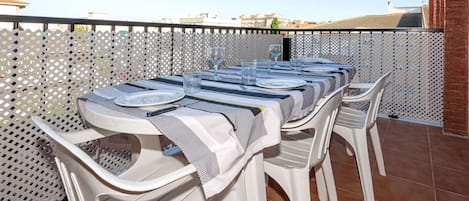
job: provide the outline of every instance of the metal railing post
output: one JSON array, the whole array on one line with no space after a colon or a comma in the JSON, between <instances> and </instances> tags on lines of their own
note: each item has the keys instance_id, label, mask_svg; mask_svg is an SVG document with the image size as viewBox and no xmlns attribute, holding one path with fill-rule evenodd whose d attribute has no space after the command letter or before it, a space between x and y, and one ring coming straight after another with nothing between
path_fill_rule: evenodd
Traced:
<instances>
[{"instance_id":1,"label":"metal railing post","mask_svg":"<svg viewBox=\"0 0 469 201\"><path fill-rule=\"evenodd\" d=\"M283 55L282 57L284 61L289 61L291 57L291 38L289 38L285 37L284 39L283 37Z\"/></svg>"}]
</instances>

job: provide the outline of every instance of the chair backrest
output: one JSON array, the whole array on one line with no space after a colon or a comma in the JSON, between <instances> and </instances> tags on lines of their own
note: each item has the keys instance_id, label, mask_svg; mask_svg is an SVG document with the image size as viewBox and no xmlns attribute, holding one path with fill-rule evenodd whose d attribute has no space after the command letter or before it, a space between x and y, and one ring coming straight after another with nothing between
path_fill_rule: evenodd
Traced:
<instances>
[{"instance_id":1,"label":"chair backrest","mask_svg":"<svg viewBox=\"0 0 469 201\"><path fill-rule=\"evenodd\" d=\"M134 200L146 193L152 191L152 195L160 196L170 191L160 192L153 192L153 190L163 187L178 179L193 173L196 170L179 171L181 174L174 177L167 177L169 174L160 177L152 180L139 181L135 180L125 179L113 174L102 167L80 148L67 140L59 133L54 130L47 125L39 117L32 117L32 121L47 134L52 143L56 146L54 148L55 159L69 201L80 201L95 200L100 197L105 196L123 199L124 200ZM81 132L85 132L89 129L78 132L75 132L74 135L80 135ZM184 169L181 168L176 171Z\"/></svg>"},{"instance_id":2,"label":"chair backrest","mask_svg":"<svg viewBox=\"0 0 469 201\"><path fill-rule=\"evenodd\" d=\"M369 99L369 104L366 117L366 126L367 128L371 128L375 123L377 118L377 115L384 90L387 78L388 78L391 73L392 72L388 72L381 76L373 85L373 86L361 95L362 96L366 99Z\"/></svg>"},{"instance_id":3,"label":"chair backrest","mask_svg":"<svg viewBox=\"0 0 469 201\"><path fill-rule=\"evenodd\" d=\"M310 135L314 135L309 138L311 142L311 147L310 147L308 163L309 167L310 168L319 162L323 160L328 150L333 128L340 104L342 100L343 95L348 86L347 85L340 88L323 98L318 106L309 114L305 118L295 121L286 123L282 128L282 130L287 131L293 131L308 130Z\"/></svg>"}]
</instances>

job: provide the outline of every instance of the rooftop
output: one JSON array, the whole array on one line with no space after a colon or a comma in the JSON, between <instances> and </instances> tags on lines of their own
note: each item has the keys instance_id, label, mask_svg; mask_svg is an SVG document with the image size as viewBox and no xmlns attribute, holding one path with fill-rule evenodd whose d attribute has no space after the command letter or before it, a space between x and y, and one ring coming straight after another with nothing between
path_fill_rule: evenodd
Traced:
<instances>
[{"instance_id":1,"label":"rooftop","mask_svg":"<svg viewBox=\"0 0 469 201\"><path fill-rule=\"evenodd\" d=\"M393 13L395 14L381 15L369 15L361 16L353 18L341 20L329 23L316 25L315 28L385 28L408 27L422 27L422 18L420 13Z\"/></svg>"}]
</instances>

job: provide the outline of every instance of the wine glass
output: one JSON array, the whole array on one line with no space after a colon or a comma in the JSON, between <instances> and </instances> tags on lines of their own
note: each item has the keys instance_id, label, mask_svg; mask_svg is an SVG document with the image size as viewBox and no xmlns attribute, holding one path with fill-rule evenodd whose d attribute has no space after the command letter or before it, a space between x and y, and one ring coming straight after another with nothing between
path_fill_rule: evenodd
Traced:
<instances>
[{"instance_id":1,"label":"wine glass","mask_svg":"<svg viewBox=\"0 0 469 201\"><path fill-rule=\"evenodd\" d=\"M277 60L279 56L280 56L282 52L282 48L281 44L270 44L269 47L270 58L275 61L274 63L274 67L278 67ZM270 74L271 69L269 67L268 71Z\"/></svg>"},{"instance_id":2,"label":"wine glass","mask_svg":"<svg viewBox=\"0 0 469 201\"><path fill-rule=\"evenodd\" d=\"M213 80L217 80L219 79L218 74L218 67L220 63L224 60L225 54L225 48L223 47L209 47L208 50L208 54L209 60L212 64L214 68L215 72Z\"/></svg>"}]
</instances>

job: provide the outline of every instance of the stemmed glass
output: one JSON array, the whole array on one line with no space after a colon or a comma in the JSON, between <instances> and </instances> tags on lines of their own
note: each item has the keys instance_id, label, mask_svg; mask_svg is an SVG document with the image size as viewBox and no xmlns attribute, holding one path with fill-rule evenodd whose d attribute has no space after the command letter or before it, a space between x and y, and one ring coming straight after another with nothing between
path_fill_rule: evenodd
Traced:
<instances>
[{"instance_id":1,"label":"stemmed glass","mask_svg":"<svg viewBox=\"0 0 469 201\"><path fill-rule=\"evenodd\" d=\"M275 61L274 66L274 67L278 67L277 62L278 57L280 56L282 52L282 48L281 44L270 44L269 47L270 58ZM269 68L268 70L270 74L271 69Z\"/></svg>"},{"instance_id":2,"label":"stemmed glass","mask_svg":"<svg viewBox=\"0 0 469 201\"><path fill-rule=\"evenodd\" d=\"M225 48L223 47L209 47L208 50L208 54L209 60L212 64L214 68L215 72L213 80L217 80L219 79L218 74L218 67L220 63L224 60L225 54Z\"/></svg>"}]
</instances>

